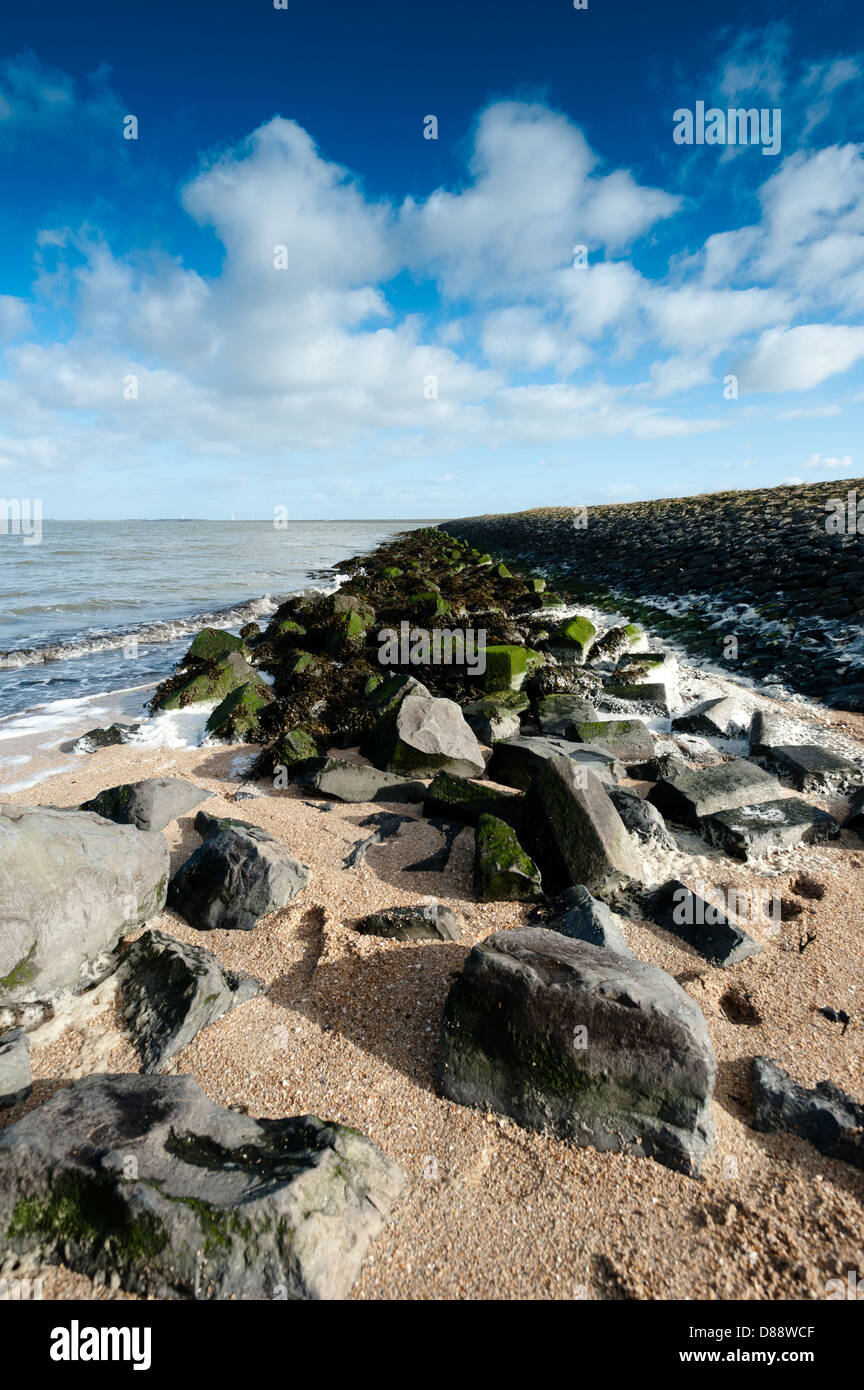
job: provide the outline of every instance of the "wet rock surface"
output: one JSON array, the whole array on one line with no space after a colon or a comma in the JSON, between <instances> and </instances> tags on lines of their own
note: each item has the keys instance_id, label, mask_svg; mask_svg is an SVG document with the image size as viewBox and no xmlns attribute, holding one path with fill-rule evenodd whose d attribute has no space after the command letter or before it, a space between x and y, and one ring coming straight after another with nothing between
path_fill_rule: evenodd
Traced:
<instances>
[{"instance_id":1,"label":"wet rock surface","mask_svg":"<svg viewBox=\"0 0 864 1390\"><path fill-rule=\"evenodd\" d=\"M442 1026L439 1081L445 1095L461 1104L483 1107L509 1115L527 1127L549 1131L576 1144L648 1155L688 1173L699 1173L714 1140L710 1106L717 1066L701 1011L668 974L654 967L540 927L493 935L472 951L464 970L449 993Z\"/></svg>"},{"instance_id":2,"label":"wet rock surface","mask_svg":"<svg viewBox=\"0 0 864 1390\"><path fill-rule=\"evenodd\" d=\"M207 1097L191 1077L120 1075L94 1075L77 1080L0 1134L0 1250L59 1259L86 1273L117 1273L125 1288L158 1298L323 1299L345 1298L356 1279L368 1243L381 1229L404 1185L400 1172L369 1141L355 1131L311 1117L258 1120L223 1109Z\"/></svg>"}]
</instances>

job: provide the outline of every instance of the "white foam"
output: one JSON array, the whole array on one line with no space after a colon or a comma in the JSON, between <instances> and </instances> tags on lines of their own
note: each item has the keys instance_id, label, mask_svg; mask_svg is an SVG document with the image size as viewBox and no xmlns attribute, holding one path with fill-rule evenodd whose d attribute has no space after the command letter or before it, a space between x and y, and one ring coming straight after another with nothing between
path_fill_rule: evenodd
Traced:
<instances>
[{"instance_id":1,"label":"white foam","mask_svg":"<svg viewBox=\"0 0 864 1390\"><path fill-rule=\"evenodd\" d=\"M63 765L46 769L33 775L30 779L11 784L0 786L0 795L11 794L26 790L35 785L49 778L67 771L75 764L68 760Z\"/></svg>"},{"instance_id":2,"label":"white foam","mask_svg":"<svg viewBox=\"0 0 864 1390\"><path fill-rule=\"evenodd\" d=\"M196 703L184 709L158 712L143 724L137 732L129 737L128 744L152 748L187 749L200 747L207 739L206 722L219 701Z\"/></svg>"}]
</instances>

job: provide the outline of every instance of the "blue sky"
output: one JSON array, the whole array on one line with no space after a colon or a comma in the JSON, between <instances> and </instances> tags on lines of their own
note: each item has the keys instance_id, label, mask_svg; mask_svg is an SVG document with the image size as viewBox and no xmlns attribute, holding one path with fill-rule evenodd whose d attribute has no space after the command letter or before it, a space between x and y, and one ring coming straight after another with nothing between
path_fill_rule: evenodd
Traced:
<instances>
[{"instance_id":1,"label":"blue sky","mask_svg":"<svg viewBox=\"0 0 864 1390\"><path fill-rule=\"evenodd\" d=\"M441 517L552 504L578 505L860 475L864 392L864 61L861 20L847 3L647 4L642 0L563 0L336 3L112 4L49 2L5 15L0 66L0 490L5 498L42 498L46 517L272 516L277 506L296 517ZM780 152L765 155L759 144L676 144L672 113L697 106L781 111ZM137 140L123 138L129 115L137 119ZM429 115L435 115L438 139L423 138Z\"/></svg>"}]
</instances>

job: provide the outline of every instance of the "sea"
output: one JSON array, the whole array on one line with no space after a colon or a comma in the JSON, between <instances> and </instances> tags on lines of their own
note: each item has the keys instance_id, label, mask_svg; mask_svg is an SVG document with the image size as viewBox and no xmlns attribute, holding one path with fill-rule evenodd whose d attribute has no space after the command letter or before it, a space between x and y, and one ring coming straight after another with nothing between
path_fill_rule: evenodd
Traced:
<instances>
[{"instance_id":1,"label":"sea","mask_svg":"<svg viewBox=\"0 0 864 1390\"><path fill-rule=\"evenodd\" d=\"M43 521L41 542L30 545L24 535L0 534L0 794L22 784L8 781L26 761L20 751L4 757L24 734L30 743L44 733L40 748L59 747L71 733L99 725L107 715L141 719L149 692L170 673L200 627L212 625L235 631L249 621L265 622L285 596L308 589L331 590L339 581L332 568L342 560L369 551L390 537L433 521L403 520L290 521L279 529L271 521L147 520L103 521Z\"/></svg>"}]
</instances>

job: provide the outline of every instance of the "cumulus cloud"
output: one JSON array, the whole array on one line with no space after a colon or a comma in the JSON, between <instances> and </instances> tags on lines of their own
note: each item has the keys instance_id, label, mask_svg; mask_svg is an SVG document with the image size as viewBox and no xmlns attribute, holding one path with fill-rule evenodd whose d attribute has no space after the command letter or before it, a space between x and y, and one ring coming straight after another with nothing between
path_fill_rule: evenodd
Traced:
<instances>
[{"instance_id":1,"label":"cumulus cloud","mask_svg":"<svg viewBox=\"0 0 864 1390\"><path fill-rule=\"evenodd\" d=\"M847 370L864 355L864 328L844 325L810 324L791 328L772 328L763 333L753 350L732 367L738 376L741 390L749 392L777 392L809 390L836 374Z\"/></svg>"}]
</instances>

